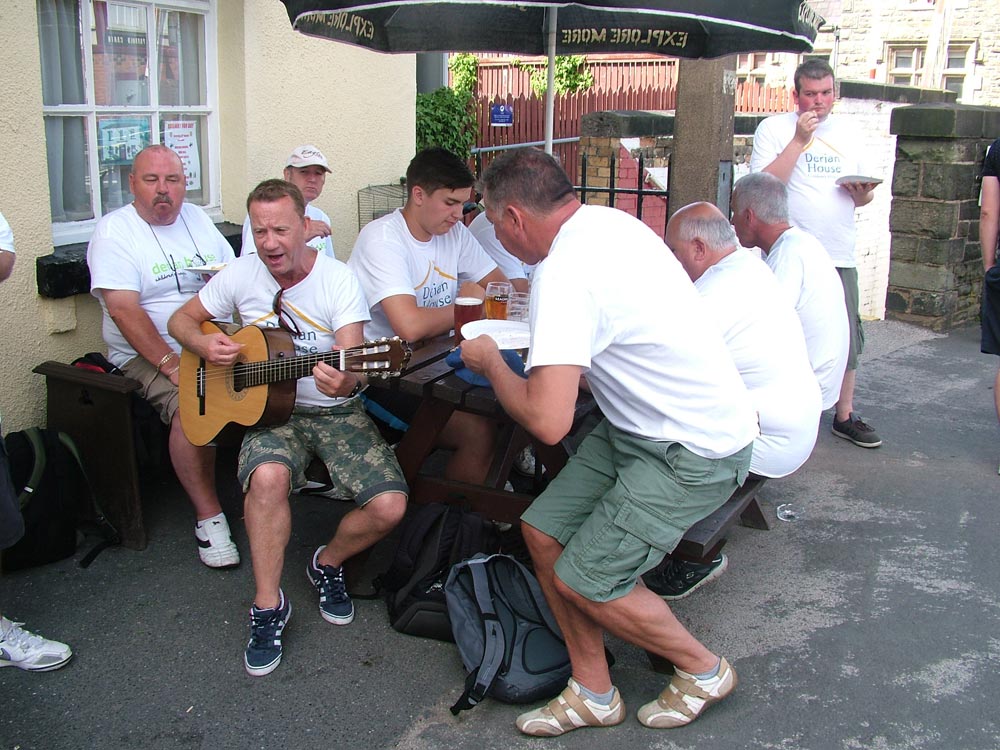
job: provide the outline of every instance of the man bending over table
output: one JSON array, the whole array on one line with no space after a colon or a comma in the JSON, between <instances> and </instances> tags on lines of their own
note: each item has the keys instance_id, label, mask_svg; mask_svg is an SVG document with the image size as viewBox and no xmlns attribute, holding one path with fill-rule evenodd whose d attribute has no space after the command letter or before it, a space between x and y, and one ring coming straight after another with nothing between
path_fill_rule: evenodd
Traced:
<instances>
[{"instance_id":1,"label":"man bending over table","mask_svg":"<svg viewBox=\"0 0 1000 750\"><path fill-rule=\"evenodd\" d=\"M355 615L344 579L342 563L386 536L404 515L407 487L395 458L356 398L366 384L365 376L335 369L320 361L309 376L298 380L294 411L287 424L249 430L244 437L238 460L238 476L245 492L245 512L256 590L250 614L250 639L245 652L245 669L253 676L267 675L281 663L283 631L291 615L291 605L280 586L285 550L291 534L290 489L305 484L304 470L314 454L324 462L341 497L353 498L358 505L342 518L331 541L316 550L307 566L307 576L318 591L320 615L333 625L348 625ZM281 328L292 336L298 353L303 346L312 353L360 345L368 310L357 281L343 263L315 251L306 244L305 202L297 186L281 180L267 180L256 187L247 200L257 253L242 256L216 276L170 318L169 331L180 343L215 366L230 366L237 361L242 347L221 332L202 334L200 323L236 310L245 324Z\"/></svg>"},{"instance_id":2,"label":"man bending over table","mask_svg":"<svg viewBox=\"0 0 1000 750\"><path fill-rule=\"evenodd\" d=\"M604 650L604 630L673 662L677 671L661 694L638 710L638 721L652 728L684 726L735 689L736 675L730 664L694 638L673 615L665 602L642 584L641 577L674 548L689 527L721 506L746 479L757 422L748 394L718 330L689 278L655 233L635 218L612 208L581 205L564 171L550 155L524 148L501 156L487 170L482 182L486 210L504 247L526 263L539 263L533 275L530 316L532 333L525 381L510 370L491 339L482 336L461 345L466 365L489 378L505 410L542 442L554 444L565 436L572 424L580 374L584 375L606 419L585 438L577 452L522 517L522 529L542 588L566 639L573 671L567 688L547 705L517 717L517 727L528 735L558 735L583 726L612 726L625 720L625 706L611 681Z\"/></svg>"},{"instance_id":3,"label":"man bending over table","mask_svg":"<svg viewBox=\"0 0 1000 750\"><path fill-rule=\"evenodd\" d=\"M404 207L365 226L358 236L349 261L364 289L371 312L371 322L364 327L367 339L396 335L411 342L447 334L454 324L454 300L460 296L483 296L487 283L508 280L462 222L463 208L475 179L464 161L442 148L428 148L415 155L406 170L407 200ZM490 419L456 410L440 434L440 445L455 451L444 472L447 479L477 483L484 481L493 457L496 427ZM372 414L393 426L392 418L408 424L420 403L418 398L386 390L374 390L366 395Z\"/></svg>"}]
</instances>

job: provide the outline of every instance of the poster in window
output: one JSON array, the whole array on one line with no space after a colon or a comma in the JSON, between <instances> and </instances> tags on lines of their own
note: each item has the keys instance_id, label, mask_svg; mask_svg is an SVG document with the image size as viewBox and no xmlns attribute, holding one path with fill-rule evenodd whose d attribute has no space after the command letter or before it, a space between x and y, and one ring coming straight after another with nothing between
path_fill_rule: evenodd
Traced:
<instances>
[{"instance_id":1,"label":"poster in window","mask_svg":"<svg viewBox=\"0 0 1000 750\"><path fill-rule=\"evenodd\" d=\"M150 144L150 130L148 118L113 117L100 119L98 123L99 157L102 167L131 164L137 153Z\"/></svg>"},{"instance_id":2,"label":"poster in window","mask_svg":"<svg viewBox=\"0 0 1000 750\"><path fill-rule=\"evenodd\" d=\"M191 191L201 190L200 162L196 130L198 123L194 121L168 121L163 123L164 127L164 144L176 152L182 161L186 180L186 190Z\"/></svg>"}]
</instances>

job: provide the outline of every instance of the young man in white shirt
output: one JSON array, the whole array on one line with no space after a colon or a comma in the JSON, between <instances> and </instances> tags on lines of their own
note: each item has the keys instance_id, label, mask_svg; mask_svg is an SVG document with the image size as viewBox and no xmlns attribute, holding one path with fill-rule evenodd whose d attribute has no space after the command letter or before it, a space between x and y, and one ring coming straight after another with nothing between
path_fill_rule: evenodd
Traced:
<instances>
[{"instance_id":1,"label":"young man in white shirt","mask_svg":"<svg viewBox=\"0 0 1000 750\"><path fill-rule=\"evenodd\" d=\"M836 404L832 431L836 435L861 447L878 448L882 442L875 430L852 410L858 360L865 344L859 309L858 278L855 243L855 209L871 202L876 184L871 182L849 182L837 185L838 178L864 174L867 163L859 150L865 138L850 120L832 114L835 97L834 72L824 60L812 59L801 64L795 72L793 97L797 111L772 116L762 121L755 132L750 172L768 172L788 185L789 212L791 223L816 237L829 254L842 280L846 308L850 321L851 348L839 398Z\"/></svg>"},{"instance_id":2,"label":"young man in white shirt","mask_svg":"<svg viewBox=\"0 0 1000 750\"><path fill-rule=\"evenodd\" d=\"M371 310L371 322L365 326L365 335L368 340L395 335L412 342L447 334L454 324L454 301L460 296L483 296L488 282L508 280L462 222L463 208L475 179L465 162L441 147L420 151L409 164L406 174L408 197L404 207L367 224L359 234L348 264L359 278ZM494 453L496 425L487 418L456 410L441 433L440 446L454 450L444 472L447 479L481 483L488 472ZM419 405L419 399L395 392L374 390L365 396L377 404L380 410L407 424Z\"/></svg>"}]
</instances>

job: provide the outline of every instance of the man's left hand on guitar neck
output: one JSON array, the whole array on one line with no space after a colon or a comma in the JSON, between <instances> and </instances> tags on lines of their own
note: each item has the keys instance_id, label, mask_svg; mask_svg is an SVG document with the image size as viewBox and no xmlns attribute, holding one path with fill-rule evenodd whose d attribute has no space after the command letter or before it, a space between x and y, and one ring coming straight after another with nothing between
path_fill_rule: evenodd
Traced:
<instances>
[{"instance_id":1,"label":"man's left hand on guitar neck","mask_svg":"<svg viewBox=\"0 0 1000 750\"><path fill-rule=\"evenodd\" d=\"M361 392L368 385L366 376L348 371L340 371L320 361L313 369L313 374L317 389L325 395L335 398L348 398Z\"/></svg>"}]
</instances>

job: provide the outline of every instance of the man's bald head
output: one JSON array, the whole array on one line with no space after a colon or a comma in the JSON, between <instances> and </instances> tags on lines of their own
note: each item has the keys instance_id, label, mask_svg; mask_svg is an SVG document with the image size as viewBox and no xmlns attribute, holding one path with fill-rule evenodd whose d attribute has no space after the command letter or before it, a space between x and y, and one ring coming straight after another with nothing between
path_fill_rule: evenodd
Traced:
<instances>
[{"instance_id":1,"label":"man's bald head","mask_svg":"<svg viewBox=\"0 0 1000 750\"><path fill-rule=\"evenodd\" d=\"M667 225L666 242L693 281L697 280L707 269L738 248L738 241L734 230L729 221L715 205L705 202L691 203L680 209L672 216Z\"/></svg>"}]
</instances>

